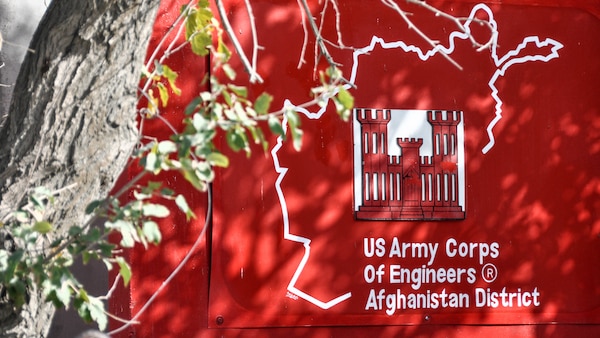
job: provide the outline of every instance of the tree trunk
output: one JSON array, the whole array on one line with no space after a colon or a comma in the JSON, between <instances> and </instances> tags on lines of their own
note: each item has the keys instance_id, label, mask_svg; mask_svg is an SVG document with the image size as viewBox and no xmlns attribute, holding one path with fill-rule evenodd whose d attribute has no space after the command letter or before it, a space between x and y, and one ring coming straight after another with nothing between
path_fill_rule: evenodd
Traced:
<instances>
[{"instance_id":1,"label":"tree trunk","mask_svg":"<svg viewBox=\"0 0 600 338\"><path fill-rule=\"evenodd\" d=\"M44 186L53 191L75 183L73 188L61 192L47 215L56 228L51 234L65 233L73 224L82 225L86 220L84 209L90 201L105 197L122 171L137 140L135 117L137 97L136 91L159 0L53 0L33 37L31 47L36 54L29 53L23 64L15 87L8 117L0 133L0 220L23 204L27 194L33 187ZM45 303L38 290L29 290L28 303L19 311L0 296L0 337L46 337L54 311L51 305ZM5 238L0 229L0 240ZM3 239L0 245L6 245Z\"/></svg>"}]
</instances>

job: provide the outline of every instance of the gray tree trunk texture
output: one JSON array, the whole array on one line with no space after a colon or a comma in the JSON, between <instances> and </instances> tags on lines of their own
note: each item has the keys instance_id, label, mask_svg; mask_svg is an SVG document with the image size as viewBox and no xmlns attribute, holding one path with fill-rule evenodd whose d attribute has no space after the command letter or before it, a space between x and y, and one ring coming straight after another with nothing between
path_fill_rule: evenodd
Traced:
<instances>
[{"instance_id":1,"label":"gray tree trunk texture","mask_svg":"<svg viewBox=\"0 0 600 338\"><path fill-rule=\"evenodd\" d=\"M85 207L91 201L105 197L122 171L137 140L136 115L137 90L148 41L151 34L159 0L53 0L37 29L30 47L36 52L26 57L15 86L9 114L0 132L0 219L24 204L28 193L35 187L42 186L54 191L73 184L72 188L60 192L47 215L56 228L50 236L64 234L71 225L82 225L86 222ZM0 288L0 337L46 337L54 311L51 305L44 302L39 290L29 290L27 305L17 310L8 300ZM0 230L0 245L12 245L5 234Z\"/></svg>"}]
</instances>

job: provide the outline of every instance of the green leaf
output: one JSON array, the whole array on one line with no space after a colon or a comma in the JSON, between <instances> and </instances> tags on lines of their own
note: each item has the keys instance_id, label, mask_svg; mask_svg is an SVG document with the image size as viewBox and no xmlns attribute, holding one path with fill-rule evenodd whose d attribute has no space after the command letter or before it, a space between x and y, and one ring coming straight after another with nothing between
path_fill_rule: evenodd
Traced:
<instances>
[{"instance_id":1,"label":"green leaf","mask_svg":"<svg viewBox=\"0 0 600 338\"><path fill-rule=\"evenodd\" d=\"M157 223L153 221L145 221L142 227L142 231L147 240L155 244L159 244L162 238L162 236L159 228Z\"/></svg>"},{"instance_id":2,"label":"green leaf","mask_svg":"<svg viewBox=\"0 0 600 338\"><path fill-rule=\"evenodd\" d=\"M148 181L147 185L146 183L147 189L148 190L144 189L144 192L148 193L152 193L152 192L161 188L163 183L159 181ZM149 192L146 192L147 191Z\"/></svg>"},{"instance_id":3,"label":"green leaf","mask_svg":"<svg viewBox=\"0 0 600 338\"><path fill-rule=\"evenodd\" d=\"M144 204L142 208L142 214L145 216L152 217L156 217L163 218L169 215L169 210L165 206L158 204Z\"/></svg>"},{"instance_id":4,"label":"green leaf","mask_svg":"<svg viewBox=\"0 0 600 338\"><path fill-rule=\"evenodd\" d=\"M19 210L14 212L13 215L15 219L18 223L28 223L29 221L29 215L27 212Z\"/></svg>"},{"instance_id":5,"label":"green leaf","mask_svg":"<svg viewBox=\"0 0 600 338\"><path fill-rule=\"evenodd\" d=\"M267 113L269 111L270 105L273 99L274 98L270 95L266 93L263 93L255 100L254 105L254 109L259 115L263 115Z\"/></svg>"},{"instance_id":6,"label":"green leaf","mask_svg":"<svg viewBox=\"0 0 600 338\"><path fill-rule=\"evenodd\" d=\"M229 80L233 81L236 77L236 73L234 69L228 64L224 64L222 67L222 69Z\"/></svg>"},{"instance_id":7,"label":"green leaf","mask_svg":"<svg viewBox=\"0 0 600 338\"><path fill-rule=\"evenodd\" d=\"M168 140L164 140L160 142L159 141L157 149L159 153L164 154L168 154L173 153L177 151L177 145L172 141Z\"/></svg>"},{"instance_id":8,"label":"green leaf","mask_svg":"<svg viewBox=\"0 0 600 338\"><path fill-rule=\"evenodd\" d=\"M255 121L249 119L245 109L243 107L240 102L235 102L233 107L235 112L237 116L237 120L238 120L242 122L246 125L255 123Z\"/></svg>"},{"instance_id":9,"label":"green leaf","mask_svg":"<svg viewBox=\"0 0 600 338\"><path fill-rule=\"evenodd\" d=\"M131 274L131 269L129 265L125 260L124 258L119 256L120 257L116 257L117 264L119 265L119 272L123 280L124 285L127 286L131 278L132 272Z\"/></svg>"},{"instance_id":10,"label":"green leaf","mask_svg":"<svg viewBox=\"0 0 600 338\"><path fill-rule=\"evenodd\" d=\"M42 210L45 208L44 197L39 195L34 194L30 196L30 200L38 209Z\"/></svg>"},{"instance_id":11,"label":"green leaf","mask_svg":"<svg viewBox=\"0 0 600 338\"><path fill-rule=\"evenodd\" d=\"M186 107L184 111L185 115L188 116L192 114L200 104L201 103L203 102L202 98L199 96L195 98L186 106Z\"/></svg>"},{"instance_id":12,"label":"green leaf","mask_svg":"<svg viewBox=\"0 0 600 338\"><path fill-rule=\"evenodd\" d=\"M273 115L269 115L268 120L268 124L270 129L274 134L279 135L285 137L285 133L283 127L279 118Z\"/></svg>"},{"instance_id":13,"label":"green leaf","mask_svg":"<svg viewBox=\"0 0 600 338\"><path fill-rule=\"evenodd\" d=\"M302 139L303 131L300 129L293 129L291 133L292 133L292 137L294 149L297 151L300 151L302 147Z\"/></svg>"},{"instance_id":14,"label":"green leaf","mask_svg":"<svg viewBox=\"0 0 600 338\"><path fill-rule=\"evenodd\" d=\"M157 167L157 156L155 152L149 152L145 158L145 160L144 167L146 171L155 172Z\"/></svg>"},{"instance_id":15,"label":"green leaf","mask_svg":"<svg viewBox=\"0 0 600 338\"><path fill-rule=\"evenodd\" d=\"M0 275L6 282L10 281L12 283L12 279L8 276L14 276L16 270L18 266L22 263L25 253L23 249L18 249L9 254L7 261L6 266Z\"/></svg>"},{"instance_id":16,"label":"green leaf","mask_svg":"<svg viewBox=\"0 0 600 338\"><path fill-rule=\"evenodd\" d=\"M111 271L113 267L113 266L112 262L108 259L107 258L103 258L102 261L105 265L108 271Z\"/></svg>"},{"instance_id":17,"label":"green leaf","mask_svg":"<svg viewBox=\"0 0 600 338\"><path fill-rule=\"evenodd\" d=\"M70 227L68 232L69 236L76 236L82 233L83 231L83 229L79 226L75 225Z\"/></svg>"},{"instance_id":18,"label":"green leaf","mask_svg":"<svg viewBox=\"0 0 600 338\"><path fill-rule=\"evenodd\" d=\"M67 284L64 280L63 283L60 283L60 287L55 289L54 290L57 299L61 302L63 306L68 307L69 304L71 299L72 291L70 287L68 282Z\"/></svg>"},{"instance_id":19,"label":"green leaf","mask_svg":"<svg viewBox=\"0 0 600 338\"><path fill-rule=\"evenodd\" d=\"M52 196L52 193L48 188L43 186L39 186L34 189L34 194L42 197L46 197L48 198Z\"/></svg>"},{"instance_id":20,"label":"green leaf","mask_svg":"<svg viewBox=\"0 0 600 338\"><path fill-rule=\"evenodd\" d=\"M77 311L79 315L83 320L87 322L91 322L92 320L89 310L88 303L89 299L85 290L81 289L80 289L77 295L74 300L74 306Z\"/></svg>"},{"instance_id":21,"label":"green leaf","mask_svg":"<svg viewBox=\"0 0 600 338\"><path fill-rule=\"evenodd\" d=\"M227 131L226 138L228 144L231 149L237 152L238 151L247 147L247 138L243 130L237 129L239 128L235 128Z\"/></svg>"},{"instance_id":22,"label":"green leaf","mask_svg":"<svg viewBox=\"0 0 600 338\"><path fill-rule=\"evenodd\" d=\"M208 129L210 124L209 125L209 121L201 114L197 113L192 116L192 117L191 121L193 126L197 133Z\"/></svg>"},{"instance_id":23,"label":"green leaf","mask_svg":"<svg viewBox=\"0 0 600 338\"><path fill-rule=\"evenodd\" d=\"M347 121L350 115L350 110L353 108L354 104L354 97L346 90L344 86L340 86L339 89L339 93L338 91L337 97L342 107L342 109L338 109L338 113L342 118L345 121Z\"/></svg>"},{"instance_id":24,"label":"green leaf","mask_svg":"<svg viewBox=\"0 0 600 338\"><path fill-rule=\"evenodd\" d=\"M135 242L140 241L138 236L134 225L130 222L123 220L118 219L114 222L105 222L105 227L108 229L113 229L117 231L121 234L122 238L120 244L120 245L124 247L129 248L134 246Z\"/></svg>"},{"instance_id":25,"label":"green leaf","mask_svg":"<svg viewBox=\"0 0 600 338\"><path fill-rule=\"evenodd\" d=\"M199 4L198 11L198 15L197 19L199 20L200 26L201 24L203 28L209 25L213 16L212 12L208 6L202 6L202 4Z\"/></svg>"},{"instance_id":26,"label":"green leaf","mask_svg":"<svg viewBox=\"0 0 600 338\"><path fill-rule=\"evenodd\" d=\"M117 245L109 243L105 242L103 243L101 242L97 244L97 246L102 256L107 257L111 256L113 251Z\"/></svg>"},{"instance_id":27,"label":"green leaf","mask_svg":"<svg viewBox=\"0 0 600 338\"><path fill-rule=\"evenodd\" d=\"M95 252L91 251L85 251L81 253L82 257L83 264L86 265L91 260L97 258L98 255Z\"/></svg>"},{"instance_id":28,"label":"green leaf","mask_svg":"<svg viewBox=\"0 0 600 338\"><path fill-rule=\"evenodd\" d=\"M234 84L230 84L229 83L228 88L237 95L246 99L248 91L246 87L242 86L232 85Z\"/></svg>"},{"instance_id":29,"label":"green leaf","mask_svg":"<svg viewBox=\"0 0 600 338\"><path fill-rule=\"evenodd\" d=\"M230 92L224 91L222 93L223 99L224 97L225 103L229 106L230 106L234 103L233 102L231 94L228 93Z\"/></svg>"},{"instance_id":30,"label":"green leaf","mask_svg":"<svg viewBox=\"0 0 600 338\"><path fill-rule=\"evenodd\" d=\"M205 183L198 178L194 170L186 169L182 169L182 173L185 179L196 189L200 191L206 191L207 187Z\"/></svg>"},{"instance_id":31,"label":"green leaf","mask_svg":"<svg viewBox=\"0 0 600 338\"><path fill-rule=\"evenodd\" d=\"M25 304L27 291L26 286L20 279L14 278L11 282L8 287L8 293L11 300L13 300L14 304L17 308L21 308Z\"/></svg>"},{"instance_id":32,"label":"green leaf","mask_svg":"<svg viewBox=\"0 0 600 338\"><path fill-rule=\"evenodd\" d=\"M104 307L104 303L99 299L95 297L89 297L89 303L88 308L91 319L97 323L100 330L103 331L106 329L108 322L108 318L105 311Z\"/></svg>"},{"instance_id":33,"label":"green leaf","mask_svg":"<svg viewBox=\"0 0 600 338\"><path fill-rule=\"evenodd\" d=\"M214 152L209 154L206 158L206 159L211 165L225 168L229 166L229 159L224 154Z\"/></svg>"},{"instance_id":34,"label":"green leaf","mask_svg":"<svg viewBox=\"0 0 600 338\"><path fill-rule=\"evenodd\" d=\"M217 52L215 56L215 57L223 63L224 63L223 68L225 71L227 64L227 63L231 56L231 52L223 40L221 34L219 34L217 41ZM235 76L232 79L230 76L230 80L234 80Z\"/></svg>"},{"instance_id":35,"label":"green leaf","mask_svg":"<svg viewBox=\"0 0 600 338\"><path fill-rule=\"evenodd\" d=\"M213 171L211 166L206 162L198 162L195 171L199 179L205 182L211 182L214 178L214 171Z\"/></svg>"},{"instance_id":36,"label":"green leaf","mask_svg":"<svg viewBox=\"0 0 600 338\"><path fill-rule=\"evenodd\" d=\"M263 133L261 128L259 127L252 126L248 126L248 130L250 131L253 138L255 144L261 144L263 148L263 152L264 150L266 152L268 148L268 144Z\"/></svg>"},{"instance_id":37,"label":"green leaf","mask_svg":"<svg viewBox=\"0 0 600 338\"><path fill-rule=\"evenodd\" d=\"M134 189L133 194L134 198L137 200L144 200L148 199L152 197L152 196L151 192L150 194L141 193L135 190Z\"/></svg>"},{"instance_id":38,"label":"green leaf","mask_svg":"<svg viewBox=\"0 0 600 338\"><path fill-rule=\"evenodd\" d=\"M193 212L190 208L184 196L182 195L178 195L175 199L176 204L182 212L184 212L188 221L191 219L189 218L195 218L195 214Z\"/></svg>"},{"instance_id":39,"label":"green leaf","mask_svg":"<svg viewBox=\"0 0 600 338\"><path fill-rule=\"evenodd\" d=\"M292 110L287 110L285 113L288 120L288 123L292 137L294 147L297 152L301 149L303 132L300 128L300 124L301 122L299 116L296 111Z\"/></svg>"},{"instance_id":40,"label":"green leaf","mask_svg":"<svg viewBox=\"0 0 600 338\"><path fill-rule=\"evenodd\" d=\"M178 74L169 67L167 65L163 65L163 75L167 80L170 86L172 91L177 95L181 95L181 89L176 86L175 82L178 76Z\"/></svg>"},{"instance_id":41,"label":"green leaf","mask_svg":"<svg viewBox=\"0 0 600 338\"><path fill-rule=\"evenodd\" d=\"M86 207L85 212L86 214L90 214L96 210L104 201L105 200L97 200L90 202Z\"/></svg>"},{"instance_id":42,"label":"green leaf","mask_svg":"<svg viewBox=\"0 0 600 338\"><path fill-rule=\"evenodd\" d=\"M170 196L174 195L174 191L171 189L167 188L163 188L162 190L161 188L160 194L164 196Z\"/></svg>"},{"instance_id":43,"label":"green leaf","mask_svg":"<svg viewBox=\"0 0 600 338\"><path fill-rule=\"evenodd\" d=\"M289 109L285 111L286 118L287 116L288 123L292 129L295 128L299 127L301 123L298 113L295 110Z\"/></svg>"},{"instance_id":44,"label":"green leaf","mask_svg":"<svg viewBox=\"0 0 600 338\"><path fill-rule=\"evenodd\" d=\"M9 252L3 249L0 249L0 271L5 272L8 266ZM0 278L1 281L3 279L1 278Z\"/></svg>"},{"instance_id":45,"label":"green leaf","mask_svg":"<svg viewBox=\"0 0 600 338\"><path fill-rule=\"evenodd\" d=\"M37 232L41 234L45 234L51 231L53 227L52 228L52 224L47 221L37 221L32 228L32 230Z\"/></svg>"},{"instance_id":46,"label":"green leaf","mask_svg":"<svg viewBox=\"0 0 600 338\"><path fill-rule=\"evenodd\" d=\"M200 56L205 56L209 54L209 48L212 44L212 36L207 33L200 32L194 35L190 40L192 51L196 54Z\"/></svg>"}]
</instances>

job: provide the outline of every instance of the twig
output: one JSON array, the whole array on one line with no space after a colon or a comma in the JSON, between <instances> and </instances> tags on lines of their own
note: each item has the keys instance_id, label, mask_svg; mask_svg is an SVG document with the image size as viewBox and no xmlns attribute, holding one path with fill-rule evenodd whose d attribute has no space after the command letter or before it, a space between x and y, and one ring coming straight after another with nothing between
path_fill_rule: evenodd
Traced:
<instances>
[{"instance_id":1,"label":"twig","mask_svg":"<svg viewBox=\"0 0 600 338\"><path fill-rule=\"evenodd\" d=\"M439 43L431 39L423 32L411 21L406 12L401 9L393 0L381 0L382 3L396 11L407 24L409 29L412 29L430 45L434 48L438 46ZM460 70L464 69L458 63L447 54L443 52L439 53L457 68Z\"/></svg>"},{"instance_id":2,"label":"twig","mask_svg":"<svg viewBox=\"0 0 600 338\"><path fill-rule=\"evenodd\" d=\"M118 272L113 283L111 287L105 295L97 298L104 300L109 299L112 295L116 289L121 276L120 272L119 274Z\"/></svg>"},{"instance_id":3,"label":"twig","mask_svg":"<svg viewBox=\"0 0 600 338\"><path fill-rule=\"evenodd\" d=\"M257 71L257 59L258 49L259 49L263 48L258 44L258 38L256 28L255 19L254 17L252 8L250 4L249 0L244 0L246 8L249 18L250 23L250 27L252 34L253 45L252 62L252 68Z\"/></svg>"},{"instance_id":4,"label":"twig","mask_svg":"<svg viewBox=\"0 0 600 338\"><path fill-rule=\"evenodd\" d=\"M23 45L18 44L10 42L6 40L4 40L2 35L0 31L0 50L2 50L2 48L3 44L4 44L8 45L25 49L28 52L35 54L35 50L34 50Z\"/></svg>"},{"instance_id":5,"label":"twig","mask_svg":"<svg viewBox=\"0 0 600 338\"><path fill-rule=\"evenodd\" d=\"M192 256L203 240L212 216L212 192L209 184L207 194L208 197L206 217L204 225L196 240L185 256L167 278L163 282L159 288L155 291L133 318L124 325L116 329L109 332L109 335L113 335L124 330L135 323L138 319L149 307L156 299L158 296L182 269Z\"/></svg>"},{"instance_id":6,"label":"twig","mask_svg":"<svg viewBox=\"0 0 600 338\"><path fill-rule=\"evenodd\" d=\"M341 20L340 19L340 13L339 8L337 2L337 0L326 0L325 7L329 1L330 2L331 2L335 12L335 19L336 17L335 23L337 35L338 42L338 46L341 48L345 48L345 46L343 42L342 37L340 25Z\"/></svg>"},{"instance_id":7,"label":"twig","mask_svg":"<svg viewBox=\"0 0 600 338\"><path fill-rule=\"evenodd\" d=\"M11 87L11 85L8 85L0 83L0 87ZM0 69L4 67L5 65L5 64L3 61L0 65ZM1 43L2 45L1 34L0 36L0 51L1 49Z\"/></svg>"},{"instance_id":8,"label":"twig","mask_svg":"<svg viewBox=\"0 0 600 338\"><path fill-rule=\"evenodd\" d=\"M145 171L140 171L134 178L130 180L116 193L112 197L117 199L126 192L142 178L148 173ZM48 262L58 255L62 253L67 247L75 242L77 236L72 236L66 241L55 249L54 248L53 252L44 258L44 262ZM87 222L80 228L83 230L90 226L100 218L96 215L94 215L87 220ZM103 205L105 205L108 201L108 197L104 200Z\"/></svg>"},{"instance_id":9,"label":"twig","mask_svg":"<svg viewBox=\"0 0 600 338\"><path fill-rule=\"evenodd\" d=\"M489 21L475 18L456 17L440 10L424 1L420 0L405 0L409 3L415 4L424 8L432 12L436 16L444 18L451 21L455 23L458 28L464 33L467 33L469 39L472 43L474 47L477 47L477 51L481 51L489 47L493 42L496 30ZM476 41L472 34L466 30L462 22L466 22L468 21L475 22L485 26L489 29L491 34L489 39L486 43L482 44Z\"/></svg>"},{"instance_id":10,"label":"twig","mask_svg":"<svg viewBox=\"0 0 600 338\"><path fill-rule=\"evenodd\" d=\"M304 58L305 55L308 42L308 30L306 26L306 15L304 11L302 8L301 0L297 0L298 5L300 8L302 27L303 27L304 35L303 43L297 68L300 69L306 62Z\"/></svg>"},{"instance_id":11,"label":"twig","mask_svg":"<svg viewBox=\"0 0 600 338\"><path fill-rule=\"evenodd\" d=\"M316 24L306 0L298 0L302 6L314 35L318 46L322 54L325 58L331 67L339 66L332 57L323 41L323 39Z\"/></svg>"},{"instance_id":12,"label":"twig","mask_svg":"<svg viewBox=\"0 0 600 338\"><path fill-rule=\"evenodd\" d=\"M146 64L146 69L149 69L150 67L153 63L156 58L158 53L161 49L162 45L166 40L167 37L175 27L176 27L180 20L181 20L185 17L184 13L186 12L182 10L180 14L171 26L163 36L157 45L152 54L148 59L148 61ZM195 0L190 0L186 6L186 8L190 6L194 1Z\"/></svg>"},{"instance_id":13,"label":"twig","mask_svg":"<svg viewBox=\"0 0 600 338\"><path fill-rule=\"evenodd\" d=\"M231 25L227 17L223 4L222 0L215 0L218 12L225 30L241 60L244 67L250 76L250 83L254 83L256 81L260 83L264 82L261 76L257 73L255 68L251 65L245 54L239 41L236 37L234 33Z\"/></svg>"},{"instance_id":14,"label":"twig","mask_svg":"<svg viewBox=\"0 0 600 338\"><path fill-rule=\"evenodd\" d=\"M184 23L179 24L181 20L186 20L185 9L179 15L163 36L155 48L151 56L149 57L145 67L148 71L156 59L158 54L166 40L175 27L179 26L178 31L176 35L172 40L168 47L164 50L163 54L158 62L161 63L169 56L175 51L172 50L174 44L177 39L182 33L184 27ZM148 97L147 92L149 88L153 81L153 76L155 73L155 69L148 77L144 85L140 91L142 95ZM175 50L179 50L189 42L187 41L182 44L183 45L177 47ZM194 0L190 0L186 6L186 10L194 1Z\"/></svg>"}]
</instances>

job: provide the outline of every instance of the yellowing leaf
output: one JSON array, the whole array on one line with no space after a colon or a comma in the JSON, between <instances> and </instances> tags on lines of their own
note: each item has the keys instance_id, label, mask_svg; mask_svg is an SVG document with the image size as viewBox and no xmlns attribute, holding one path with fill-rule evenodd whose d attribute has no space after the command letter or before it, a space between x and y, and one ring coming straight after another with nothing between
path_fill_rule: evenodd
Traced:
<instances>
[{"instance_id":1,"label":"yellowing leaf","mask_svg":"<svg viewBox=\"0 0 600 338\"><path fill-rule=\"evenodd\" d=\"M52 230L52 224L46 221L38 221L40 222L36 222L33 227L32 230L37 232L41 234L45 234Z\"/></svg>"},{"instance_id":2,"label":"yellowing leaf","mask_svg":"<svg viewBox=\"0 0 600 338\"><path fill-rule=\"evenodd\" d=\"M167 89L161 82L157 83L157 87L159 91L159 93L160 99L162 103L162 107L166 107L168 103L169 98L169 94Z\"/></svg>"},{"instance_id":3,"label":"yellowing leaf","mask_svg":"<svg viewBox=\"0 0 600 338\"><path fill-rule=\"evenodd\" d=\"M220 153L213 152L208 155L206 159L211 165L217 166L225 168L229 166L229 159L224 155Z\"/></svg>"}]
</instances>

